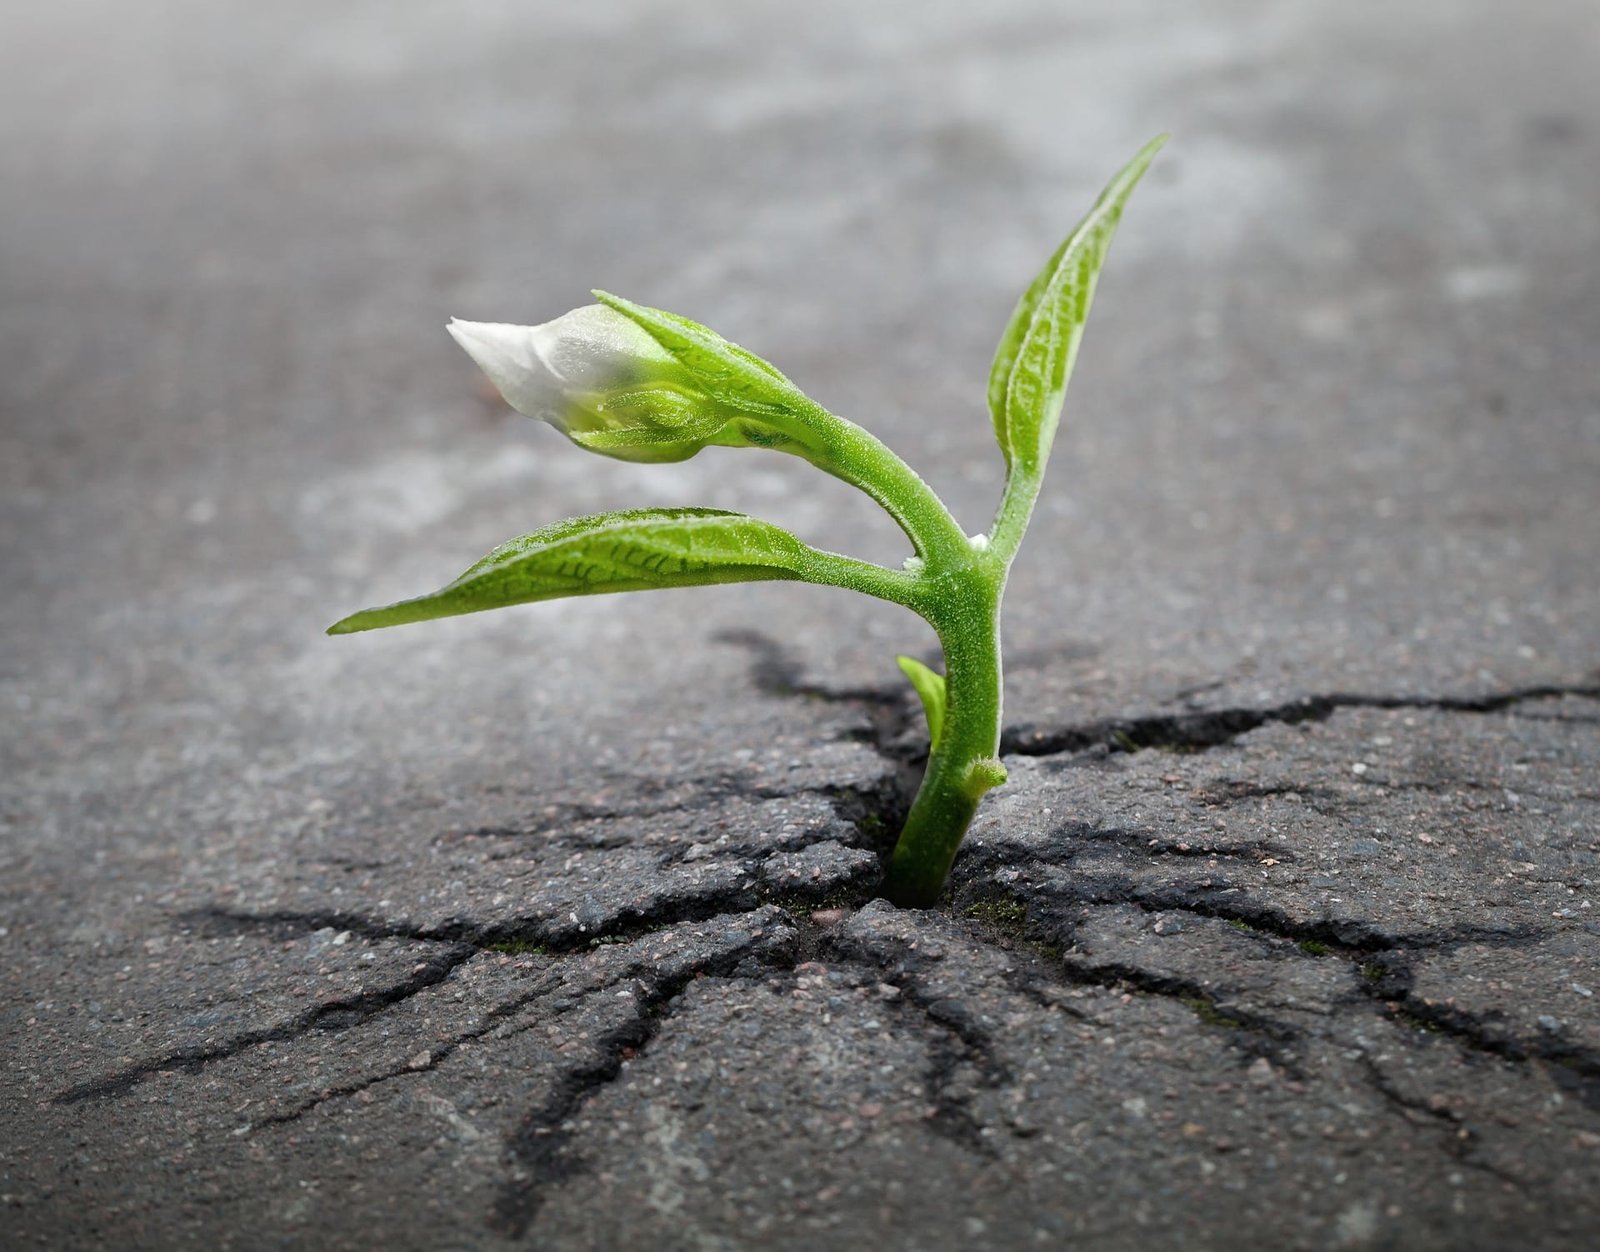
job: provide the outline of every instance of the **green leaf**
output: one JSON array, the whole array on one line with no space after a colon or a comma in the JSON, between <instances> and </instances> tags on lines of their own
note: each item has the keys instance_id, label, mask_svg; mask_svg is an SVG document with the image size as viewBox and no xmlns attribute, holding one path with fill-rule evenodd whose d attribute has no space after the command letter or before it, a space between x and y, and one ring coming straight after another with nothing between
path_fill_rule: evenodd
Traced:
<instances>
[{"instance_id":1,"label":"green leaf","mask_svg":"<svg viewBox=\"0 0 1600 1252\"><path fill-rule=\"evenodd\" d=\"M1164 134L1149 142L1109 183L1091 211L1060 246L1020 298L997 349L989 381L988 398L997 439L1009 468L1017 466L1034 475L1043 470L1059 419L1064 396L1102 265L1127 199L1167 139Z\"/></svg>"},{"instance_id":2,"label":"green leaf","mask_svg":"<svg viewBox=\"0 0 1600 1252\"><path fill-rule=\"evenodd\" d=\"M897 663L916 690L921 700L930 733L930 750L937 750L940 741L946 703L946 683L944 677L921 662L911 657L902 655L897 657Z\"/></svg>"},{"instance_id":3,"label":"green leaf","mask_svg":"<svg viewBox=\"0 0 1600 1252\"><path fill-rule=\"evenodd\" d=\"M759 357L723 338L710 328L679 315L635 303L599 290L592 292L598 301L634 321L679 361L711 400L746 413L779 416L815 406L780 371Z\"/></svg>"},{"instance_id":4,"label":"green leaf","mask_svg":"<svg viewBox=\"0 0 1600 1252\"><path fill-rule=\"evenodd\" d=\"M329 628L328 634L343 634L561 597L744 581L801 579L815 551L785 530L746 515L709 509L631 510L565 520L499 546L447 586L432 594L353 614Z\"/></svg>"}]
</instances>

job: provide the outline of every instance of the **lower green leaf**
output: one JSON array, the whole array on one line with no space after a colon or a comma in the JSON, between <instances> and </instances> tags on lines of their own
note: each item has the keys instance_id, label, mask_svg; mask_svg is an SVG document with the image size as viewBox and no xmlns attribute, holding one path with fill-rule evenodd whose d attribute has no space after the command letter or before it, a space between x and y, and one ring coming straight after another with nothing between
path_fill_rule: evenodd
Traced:
<instances>
[{"instance_id":1,"label":"lower green leaf","mask_svg":"<svg viewBox=\"0 0 1600 1252\"><path fill-rule=\"evenodd\" d=\"M444 588L428 595L356 613L329 627L328 634L344 634L561 597L735 582L802 578L813 551L786 530L746 515L710 509L634 510L569 519L501 545Z\"/></svg>"}]
</instances>

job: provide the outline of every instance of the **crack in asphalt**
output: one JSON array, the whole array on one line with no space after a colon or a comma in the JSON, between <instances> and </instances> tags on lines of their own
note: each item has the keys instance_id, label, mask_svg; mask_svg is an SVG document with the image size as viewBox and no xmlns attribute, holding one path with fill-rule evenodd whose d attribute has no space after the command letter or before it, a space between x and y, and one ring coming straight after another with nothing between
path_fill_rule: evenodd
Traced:
<instances>
[{"instance_id":1,"label":"crack in asphalt","mask_svg":"<svg viewBox=\"0 0 1600 1252\"><path fill-rule=\"evenodd\" d=\"M411 1063L329 1088L291 1108L255 1119L244 1128L252 1132L297 1121L318 1108L331 1102L356 1096L365 1091L392 1080L434 1070L464 1045L484 1037L508 1018L550 992L556 979L545 979L534 989L497 1004L486 1012L477 1027L459 1033L429 1048L426 1063Z\"/></svg>"},{"instance_id":2,"label":"crack in asphalt","mask_svg":"<svg viewBox=\"0 0 1600 1252\"><path fill-rule=\"evenodd\" d=\"M626 833L610 837L571 833L571 827L589 824L633 820L704 810L725 800L760 802L815 797L831 802L840 818L854 825L861 815L879 812L896 801L901 788L896 781L861 785L754 783L747 773L729 771L669 780L653 777L620 776L613 780L642 798L636 803L604 804L560 802L545 806L529 824L487 826L436 835L434 843L455 843L467 838L523 840L539 838L542 848L588 850L627 846L633 841ZM688 795L651 802L651 794L688 791Z\"/></svg>"},{"instance_id":3,"label":"crack in asphalt","mask_svg":"<svg viewBox=\"0 0 1600 1252\"><path fill-rule=\"evenodd\" d=\"M1070 953L1059 950L1072 942L1077 927L1058 917L1052 919L1064 932L1036 922L1031 910L1024 920L1007 925L991 920L986 924L1007 939L1035 949L1042 976L1056 985L1096 987L1113 991L1124 989L1174 1000L1189 1008L1202 1025L1227 1032L1232 1045L1247 1056L1265 1056L1292 1080L1309 1080L1290 1045L1304 1041L1304 1032L1294 1025L1229 1004L1224 1008L1213 990L1197 982L1123 962L1100 962L1090 968L1071 960ZM1498 1061L1527 1061L1532 1054L1497 1038L1484 1036L1469 1016L1452 1009L1423 1020L1415 1010L1387 999L1395 991L1408 998L1411 969L1398 963L1400 952L1390 952L1384 978L1403 980L1404 986L1376 982L1368 974L1371 964L1362 964L1361 994L1357 1001L1388 1010L1379 1017L1403 1025L1409 1016L1466 1052L1491 1055ZM1462 1164L1524 1190L1524 1180L1473 1153L1478 1135L1456 1112L1411 1099L1400 1092L1362 1044L1357 1050L1363 1073L1375 1091L1406 1115L1423 1114L1430 1125L1448 1132L1437 1145ZM1558 1075L1558 1084L1574 1089L1589 1107L1600 1108L1600 1082L1593 1058L1568 1048L1560 1055L1539 1055L1564 1067L1565 1081ZM1034 976L1014 969L1005 980L1007 987L1041 1006L1057 1010L1068 1008L1045 994ZM1358 962L1371 953L1328 945L1319 947L1319 955L1335 955ZM1265 931L1273 938L1299 946L1303 929L1289 926L1282 931ZM1005 949L1006 943L983 934L978 926L977 940ZM1338 1042L1331 1030L1324 1041Z\"/></svg>"},{"instance_id":4,"label":"crack in asphalt","mask_svg":"<svg viewBox=\"0 0 1600 1252\"><path fill-rule=\"evenodd\" d=\"M1037 892L1056 905L1134 906L1149 912L1178 912L1225 921L1298 945L1316 944L1320 954L1340 958L1356 967L1363 997L1379 1006L1388 1020L1413 1021L1418 1028L1444 1034L1469 1051L1516 1064L1538 1059L1561 1068L1557 1078L1591 1107L1600 1110L1600 1055L1555 1038L1533 1042L1492 1032L1481 1019L1451 1005L1421 999L1412 990L1415 973L1406 957L1408 953L1446 950L1468 944L1516 948L1549 937L1547 930L1467 927L1416 934L1391 934L1343 923L1297 922L1265 907L1219 907L1213 900L1119 883L1092 892L1077 885ZM1211 1011L1282 1042L1294 1038L1294 1028L1265 1017L1249 1020L1235 1008L1219 1009L1207 989L1130 965L1106 964L1095 967L1116 982L1181 1000L1202 996ZM1052 919L1060 931L1035 923L1014 927L1020 939L1068 948L1076 928L1057 916ZM1063 955L1056 964L1075 982L1086 972ZM1017 905L1030 906L1038 902L1013 888L1004 891ZM1100 982L1099 972L1089 972L1088 982ZM1203 1021L1210 1013L1191 1004Z\"/></svg>"},{"instance_id":5,"label":"crack in asphalt","mask_svg":"<svg viewBox=\"0 0 1600 1252\"><path fill-rule=\"evenodd\" d=\"M1373 963L1374 976L1364 979L1364 990L1394 1019L1422 1031L1447 1037L1476 1053L1520 1065L1537 1060L1553 1065L1552 1076L1590 1108L1600 1112L1600 1053L1568 1043L1557 1036L1543 1036L1536 1042L1505 1032L1496 1032L1485 1019L1448 1004L1420 996L1414 989L1415 969L1398 953Z\"/></svg>"},{"instance_id":6,"label":"crack in asphalt","mask_svg":"<svg viewBox=\"0 0 1600 1252\"><path fill-rule=\"evenodd\" d=\"M1311 942L1327 945L1332 950L1365 955L1398 949L1429 950L1479 943L1507 946L1538 941L1552 933L1548 929L1462 926L1423 932L1393 933L1357 919L1323 919L1299 921L1266 904L1238 898L1245 889L1225 882L1203 884L1188 890L1134 882L1103 873L1078 873L1070 883L1052 882L1048 889L1032 888L1059 904L1132 905L1149 912L1178 911L1228 922L1300 943ZM979 885L994 886L984 877L995 868L1016 868L1020 863L988 845L957 861L957 891ZM1084 850L1067 848L1058 856L1032 851L1028 863L1037 866L1071 869ZM1022 905L1033 903L1012 886L1001 889ZM1136 848L1140 836L1133 832ZM1283 860L1274 848L1273 856Z\"/></svg>"},{"instance_id":7,"label":"crack in asphalt","mask_svg":"<svg viewBox=\"0 0 1600 1252\"><path fill-rule=\"evenodd\" d=\"M493 1208L490 1227L513 1238L523 1238L535 1220L550 1188L584 1173L588 1163L571 1150L576 1131L571 1122L590 1101L622 1075L625 1064L645 1053L660 1033L677 1000L695 979L710 976L755 978L739 969L753 957L763 963L762 977L772 968L792 968L803 958L792 945L785 960L774 960L774 953L739 948L683 970L659 976L640 969L635 975L639 988L634 997L635 1014L594 1041L595 1056L561 1075L550 1094L526 1115L506 1145L508 1169Z\"/></svg>"},{"instance_id":8,"label":"crack in asphalt","mask_svg":"<svg viewBox=\"0 0 1600 1252\"><path fill-rule=\"evenodd\" d=\"M288 1041L318 1030L346 1030L448 979L458 967L478 953L476 947L452 944L418 964L410 977L389 985L321 1004L281 1023L241 1033L218 1043L179 1049L121 1069L106 1076L68 1088L52 1097L51 1103L61 1105L122 1096L153 1076L172 1071L193 1074L216 1062L228 1059L262 1043Z\"/></svg>"},{"instance_id":9,"label":"crack in asphalt","mask_svg":"<svg viewBox=\"0 0 1600 1252\"><path fill-rule=\"evenodd\" d=\"M1070 948L1076 941L1077 926L1055 913L1045 925L1030 908L1022 917L1004 921L993 913L963 927L969 937L994 948L1015 953L1017 947L1032 952L1032 972L1013 970L1006 985L1045 1008L1060 1009L1066 1007L1046 995L1038 985L1041 979L1062 987L1086 987L1134 993L1174 1001L1188 1009L1202 1026L1227 1033L1238 1050L1248 1057L1266 1056L1292 1077L1304 1077L1288 1046L1302 1037L1299 1027L1234 1005L1222 1006L1215 990L1202 982L1124 962L1102 961L1092 965L1072 959ZM1014 903L1025 904L1020 896L1010 896ZM1103 903L1127 904L1131 901L1120 900Z\"/></svg>"},{"instance_id":10,"label":"crack in asphalt","mask_svg":"<svg viewBox=\"0 0 1600 1252\"><path fill-rule=\"evenodd\" d=\"M803 930L807 909L841 894L831 882L820 894L722 886L667 896L644 908L618 910L601 929L572 931L540 916L486 923L455 917L426 927L345 910L247 913L215 908L189 915L214 931L301 933L333 927L375 940L404 939L441 945L410 977L213 1044L179 1049L62 1091L54 1104L120 1097L158 1073L193 1073L262 1043L292 1040L318 1030L347 1030L452 977L457 968L484 951L519 947L559 958L632 941L671 925L744 917L777 902ZM1297 921L1270 907L1232 896L1240 889L1224 885L1188 890L1152 887L1099 874L1046 893L1054 904L1125 905L1219 919L1295 944L1311 944L1359 968L1361 996L1396 1022L1416 1021L1464 1050L1509 1062L1544 1061L1593 1108L1600 1108L1600 1057L1557 1039L1529 1043L1499 1034L1460 1009L1419 1000L1405 953L1476 943L1514 945L1539 940L1546 931L1475 927L1400 936L1360 921ZM656 1040L690 982L701 976L755 977L739 968L755 956L765 970L795 967L806 956L792 944L784 958L740 948L674 973L634 970L636 1012L592 1041L592 1057L564 1072L506 1143L507 1173L490 1224L518 1239L531 1228L550 1188L582 1173L588 1164L574 1150L574 1117ZM861 787L751 788L735 774L688 780L696 795L653 806L567 806L530 829L490 828L468 833L484 837L559 836L561 826L689 811L724 798L768 800L807 794L825 796L866 846L885 857L914 790L915 756L889 742L904 735L912 710L904 693L873 689L835 691L800 682L798 665L766 637L748 631L725 639L755 651L754 679L764 692L863 704L874 710L871 744L899 769L890 783ZM1477 697L1391 697L1334 693L1271 706L1105 720L1054 729L1012 728L1003 737L1002 751L1026 755L1170 748L1205 751L1266 724L1325 720L1342 708L1422 708L1474 714L1504 713L1522 702L1564 696L1600 697L1600 688L1545 685ZM899 992L902 1015L927 1035L932 1060L924 1077L932 1131L989 1160L997 1155L992 1132L971 1108L971 1084L1000 1088L1013 1081L992 1034L960 999L934 994L907 964L870 948L852 955L834 939L811 937L809 943L876 966ZM1049 982L1158 996L1185 1005L1203 1027L1225 1031L1242 1054L1267 1056L1291 1075L1296 1071L1289 1049L1302 1032L1288 1022L1222 1004L1210 986L1131 963L1077 964L1057 953L1038 962ZM1192 846L1128 829L1099 830L1081 825L1061 828L1070 845L1061 857L1035 852L1003 858L991 849L969 847L956 868L967 886L1003 859L1011 865L1069 865L1094 843L1154 857L1244 858L1261 854L1266 845ZM363 1076L251 1123L249 1130L292 1124L320 1107L408 1075L431 1071L552 990L547 977L538 986L490 1008L474 1026L430 1047L426 1060ZM1521 1180L1472 1157L1470 1132L1451 1114L1410 1100L1365 1056L1372 1088L1408 1117L1422 1116L1446 1133L1441 1145L1466 1164L1521 1187ZM1071 1013L1028 973L1008 969L1002 985L1035 1004ZM1024 925L1015 936L995 936L957 920L971 940L1014 954L1006 939L1062 941L1062 934ZM1315 788L1269 787L1230 783L1222 802ZM852 909L872 898L874 883L853 883L842 899ZM615 847L625 841L591 841L585 847Z\"/></svg>"},{"instance_id":11,"label":"crack in asphalt","mask_svg":"<svg viewBox=\"0 0 1600 1252\"><path fill-rule=\"evenodd\" d=\"M1399 709L1406 708L1476 714L1503 713L1524 702L1564 697L1600 698L1600 685L1541 684L1486 695L1396 696L1339 692L1301 696L1272 706L1243 706L1126 718L1114 718L1058 727L1017 726L1003 731L1000 755L1041 756L1076 753L1098 748L1111 752L1133 752L1149 749L1176 751L1201 751L1224 745L1266 724L1293 724L1324 721L1343 708Z\"/></svg>"},{"instance_id":12,"label":"crack in asphalt","mask_svg":"<svg viewBox=\"0 0 1600 1252\"><path fill-rule=\"evenodd\" d=\"M1464 1166L1488 1174L1522 1191L1526 1189L1524 1180L1508 1171L1477 1156L1474 1149L1479 1139L1478 1133L1458 1114L1447 1106L1437 1106L1408 1096L1399 1089L1369 1052L1362 1051L1359 1056L1361 1068L1372 1089L1398 1109L1401 1115L1413 1124L1440 1131L1439 1148Z\"/></svg>"},{"instance_id":13,"label":"crack in asphalt","mask_svg":"<svg viewBox=\"0 0 1600 1252\"><path fill-rule=\"evenodd\" d=\"M235 1036L218 1044L177 1050L63 1092L58 1101L117 1095L162 1070L192 1071L256 1044L357 1022L443 979L475 951L515 945L555 955L583 952L603 943L627 942L665 926L751 912L770 902L801 908L833 897L860 904L870 897L872 884L851 884L842 894L834 883L813 894L721 885L659 901L649 908L620 910L601 928L553 926L551 918L525 917L484 924L457 917L428 927L382 920L354 911L283 911L255 914L212 908L198 915L212 929L345 930L376 940L400 938L448 945L448 969L432 961L417 979L306 1012L292 1021ZM1058 752L1094 743L1184 743L1214 747L1269 721L1322 720L1343 707L1426 707L1473 713L1501 712L1521 702L1563 695L1600 696L1600 688L1542 685L1494 694L1457 697L1314 696L1266 709L1235 710L1102 722L1049 732ZM1394 935L1353 920L1296 923L1272 908L1222 899L1238 889L1222 885L1185 893L1101 878L1081 877L1069 895L1073 902L1183 911L1226 920L1294 940L1319 942L1350 955L1475 943L1513 943L1539 937L1535 933L1465 927L1446 934ZM1086 843L1110 844L1153 856L1240 858L1256 854L1259 848L1190 846L1126 829L1098 830L1081 824L1062 827L1074 844L1063 858L1030 852L1027 861L1045 865L1071 864ZM726 640L757 651L756 681L770 691L886 705L905 702L887 691L823 691L799 682L798 667L777 644L753 632L741 632ZM893 830L910 797L904 785L757 792L756 799L802 794L826 794L853 829ZM1584 1051L1555 1045L1528 1051L1476 1029L1459 1011L1430 1010L1437 1026L1513 1060L1523 1052L1575 1066L1587 1077L1600 1066ZM1001 857L990 848L967 849L958 868L968 880ZM696 802L686 801L658 809L596 810L595 820L692 808ZM719 796L739 795L735 778L719 776L708 781ZM1244 787L1230 787L1230 795L1275 793L1278 789ZM1036 738L1021 751L1046 752L1046 739ZM1194 988L1173 988L1174 995L1194 999ZM873 840L881 856L889 850L881 838Z\"/></svg>"},{"instance_id":14,"label":"crack in asphalt","mask_svg":"<svg viewBox=\"0 0 1600 1252\"><path fill-rule=\"evenodd\" d=\"M972 1113L967 1095L958 1093L962 1067L971 1067L981 1085L991 1088L1005 1087L1013 1081L1008 1067L995 1056L993 1037L959 999L930 995L913 972L889 960L876 960L871 953L868 957L884 982L900 991L898 1002L903 1020L908 1011L915 1011L929 1028L930 1064L923 1080L931 1114L925 1122L933 1132L982 1158L995 1159L998 1154L984 1126Z\"/></svg>"},{"instance_id":15,"label":"crack in asphalt","mask_svg":"<svg viewBox=\"0 0 1600 1252\"><path fill-rule=\"evenodd\" d=\"M548 915L526 916L483 924L456 917L431 925L386 920L353 911L283 910L253 913L214 907L185 915L188 919L223 935L243 930L298 934L330 929L350 932L372 940L405 939L495 951L513 949L555 956L582 954L602 945L626 943L674 925L707 921L717 917L750 914L769 904L784 907L816 907L828 903L863 903L872 896L873 884L858 879L845 881L835 879L777 887L753 882L748 886L713 884L641 907L626 906L616 910L604 924L574 926Z\"/></svg>"}]
</instances>

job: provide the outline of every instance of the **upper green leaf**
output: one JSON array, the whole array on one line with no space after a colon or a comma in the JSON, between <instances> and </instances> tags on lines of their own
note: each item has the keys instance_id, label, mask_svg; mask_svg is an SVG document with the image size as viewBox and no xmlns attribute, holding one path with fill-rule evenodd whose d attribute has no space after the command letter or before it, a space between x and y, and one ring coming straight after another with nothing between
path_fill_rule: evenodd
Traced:
<instances>
[{"instance_id":1,"label":"upper green leaf","mask_svg":"<svg viewBox=\"0 0 1600 1252\"><path fill-rule=\"evenodd\" d=\"M1040 473L1047 458L1061 411L1065 392L1101 268L1127 199L1166 140L1165 134L1151 141L1111 180L1088 215L1064 241L1021 296L997 348L989 381L988 398L996 436L1009 468L1018 467L1031 474Z\"/></svg>"},{"instance_id":2,"label":"upper green leaf","mask_svg":"<svg viewBox=\"0 0 1600 1252\"><path fill-rule=\"evenodd\" d=\"M447 586L432 594L353 614L329 628L328 634L343 634L560 597L733 582L801 578L814 551L786 530L748 516L715 509L628 510L562 521L499 546Z\"/></svg>"}]
</instances>

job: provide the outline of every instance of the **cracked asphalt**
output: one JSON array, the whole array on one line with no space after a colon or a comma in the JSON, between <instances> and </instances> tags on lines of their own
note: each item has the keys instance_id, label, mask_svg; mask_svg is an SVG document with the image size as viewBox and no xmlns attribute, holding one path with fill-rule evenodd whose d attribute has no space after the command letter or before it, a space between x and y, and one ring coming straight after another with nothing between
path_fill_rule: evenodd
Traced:
<instances>
[{"instance_id":1,"label":"cracked asphalt","mask_svg":"<svg viewBox=\"0 0 1600 1252\"><path fill-rule=\"evenodd\" d=\"M1600 442L1600 18L1585 0L1406 6L1377 19L1351 5L950 3L739 7L594 0L580 7L70 2L0 18L0 495L7 594L0 598L0 1244L7 1248L908 1249L1591 1249L1600 1235ZM985 801L939 909L897 912L875 890L921 763L922 716L892 656L931 653L932 634L887 606L809 587L758 585L555 603L335 641L319 632L345 611L437 586L500 540L567 515L654 503L753 511L820 545L898 563L903 543L867 501L800 464L722 449L670 468L599 461L501 408L441 330L446 316L541 322L605 288L697 317L772 359L815 396L884 435L978 531L1001 481L981 398L989 351L1019 288L1114 167L1157 130L1175 132L1113 248L1042 504L1007 595L1006 786Z\"/></svg>"}]
</instances>

